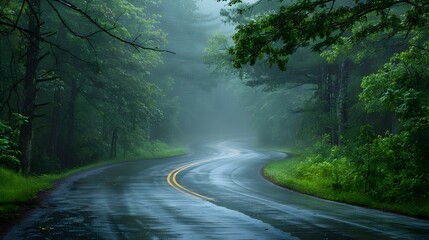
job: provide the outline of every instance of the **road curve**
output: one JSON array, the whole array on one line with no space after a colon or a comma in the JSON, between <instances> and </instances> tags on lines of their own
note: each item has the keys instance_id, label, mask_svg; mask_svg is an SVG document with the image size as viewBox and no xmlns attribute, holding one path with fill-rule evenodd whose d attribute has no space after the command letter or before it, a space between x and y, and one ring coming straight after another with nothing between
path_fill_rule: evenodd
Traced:
<instances>
[{"instance_id":1,"label":"road curve","mask_svg":"<svg viewBox=\"0 0 429 240\"><path fill-rule=\"evenodd\" d=\"M266 181L260 174L262 168L269 160L283 158L284 154L276 152L264 152L252 150L246 141L236 140L217 143L207 143L194 146L190 155L160 160L137 161L103 167L75 175L65 180L43 200L43 204L32 212L20 223L7 231L2 239L208 239L429 239L429 221L319 199L287 190Z\"/></svg>"}]
</instances>

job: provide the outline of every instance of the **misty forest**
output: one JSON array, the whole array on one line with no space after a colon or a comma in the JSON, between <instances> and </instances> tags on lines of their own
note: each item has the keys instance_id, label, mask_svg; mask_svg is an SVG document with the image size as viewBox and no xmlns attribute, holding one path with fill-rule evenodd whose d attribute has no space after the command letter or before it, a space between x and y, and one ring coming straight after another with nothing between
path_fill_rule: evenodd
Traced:
<instances>
[{"instance_id":1,"label":"misty forest","mask_svg":"<svg viewBox=\"0 0 429 240\"><path fill-rule=\"evenodd\" d=\"M423 239L429 236L429 37L429 0L423 0L127 0L0 0L0 237L7 239L54 239L71 228L70 238L100 239L207 239L322 239L368 239L377 238ZM173 201L184 201L183 208L193 217L170 210ZM86 219L102 218L95 226L93 220ZM82 217L82 221L73 220L75 215Z\"/></svg>"}]
</instances>

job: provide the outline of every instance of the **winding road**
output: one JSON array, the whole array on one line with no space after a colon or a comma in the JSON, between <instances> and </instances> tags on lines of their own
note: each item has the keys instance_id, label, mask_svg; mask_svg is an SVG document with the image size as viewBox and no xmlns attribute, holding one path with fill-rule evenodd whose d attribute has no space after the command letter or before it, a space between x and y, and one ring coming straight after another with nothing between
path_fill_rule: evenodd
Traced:
<instances>
[{"instance_id":1,"label":"winding road","mask_svg":"<svg viewBox=\"0 0 429 240\"><path fill-rule=\"evenodd\" d=\"M8 230L3 239L161 239L429 239L429 221L384 212L320 199L290 191L275 185L264 179L259 172L268 161L285 157L283 153L252 150L246 140L233 140L215 143L204 143L193 146L191 155L158 160L135 161L107 166L74 175L61 183L58 187L45 197L41 206L35 209L19 224Z\"/></svg>"}]
</instances>

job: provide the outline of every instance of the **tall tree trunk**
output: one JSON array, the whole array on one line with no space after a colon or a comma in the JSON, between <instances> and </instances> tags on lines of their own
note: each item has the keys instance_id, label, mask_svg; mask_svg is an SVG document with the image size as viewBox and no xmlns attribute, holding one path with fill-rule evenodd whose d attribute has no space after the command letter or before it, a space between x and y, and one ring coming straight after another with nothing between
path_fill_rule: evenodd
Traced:
<instances>
[{"instance_id":1,"label":"tall tree trunk","mask_svg":"<svg viewBox=\"0 0 429 240\"><path fill-rule=\"evenodd\" d=\"M365 193L369 191L370 186L370 182L371 164L371 145L372 144L368 143L367 152L367 168L365 176L365 182L364 191Z\"/></svg>"},{"instance_id":2,"label":"tall tree trunk","mask_svg":"<svg viewBox=\"0 0 429 240\"><path fill-rule=\"evenodd\" d=\"M337 99L336 120L338 129L337 132L338 139L337 142L340 146L341 144L341 136L344 135L344 131L348 120L348 114L347 97L348 75L346 63L346 61L343 61L340 65L338 83L338 95Z\"/></svg>"},{"instance_id":3,"label":"tall tree trunk","mask_svg":"<svg viewBox=\"0 0 429 240\"><path fill-rule=\"evenodd\" d=\"M65 145L66 150L65 153L67 155L63 158L65 161L64 165L69 167L75 165L76 163L75 161L74 163L75 156L74 151L74 147L75 141L74 143L75 127L76 127L75 122L76 102L79 91L79 89L76 77L71 77L71 86L69 102L68 115L67 124L67 128L66 147Z\"/></svg>"},{"instance_id":4,"label":"tall tree trunk","mask_svg":"<svg viewBox=\"0 0 429 240\"><path fill-rule=\"evenodd\" d=\"M60 161L60 166L63 167L61 157L63 155L60 150L59 147L61 128L61 109L62 91L60 86L56 86L54 92L53 103L53 107L51 115L51 124L49 144L49 150L48 154L51 159L55 159ZM63 63L64 57L62 57L62 53L59 51L55 52L57 71L60 73L63 73L63 67ZM57 42L65 41L66 37L66 33L62 24L63 23L58 24ZM63 74L62 74L60 78L64 79Z\"/></svg>"},{"instance_id":5,"label":"tall tree trunk","mask_svg":"<svg viewBox=\"0 0 429 240\"><path fill-rule=\"evenodd\" d=\"M336 105L336 96L337 82L336 73L337 69L330 66L325 66L323 70L322 79L319 89L321 89L320 95L320 99L322 103L322 114L328 117L328 122L326 122L323 130L325 134L329 135L331 144L337 144L337 129L335 121Z\"/></svg>"},{"instance_id":6,"label":"tall tree trunk","mask_svg":"<svg viewBox=\"0 0 429 240\"><path fill-rule=\"evenodd\" d=\"M0 58L0 89L4 89L4 86L3 88L2 83L4 83L4 80L1 79L6 75L3 73L3 69L2 66L3 66L2 62L3 58L1 57ZM0 56L4 56L3 55L3 41L1 37L0 39Z\"/></svg>"},{"instance_id":7,"label":"tall tree trunk","mask_svg":"<svg viewBox=\"0 0 429 240\"><path fill-rule=\"evenodd\" d=\"M60 137L61 123L61 91L60 87L56 87L54 93L53 103L53 107L51 117L51 128L49 144L49 157L52 159L59 159L60 155L59 146Z\"/></svg>"},{"instance_id":8,"label":"tall tree trunk","mask_svg":"<svg viewBox=\"0 0 429 240\"><path fill-rule=\"evenodd\" d=\"M118 133L117 135L118 129L118 127L116 127L113 132L112 134L111 145L110 154L110 158L116 158L117 154L117 141Z\"/></svg>"},{"instance_id":9,"label":"tall tree trunk","mask_svg":"<svg viewBox=\"0 0 429 240\"><path fill-rule=\"evenodd\" d=\"M56 86L54 92L53 104L51 116L51 130L49 138L49 149L48 153L50 158L59 160L61 156L59 146L61 127L61 87ZM63 68L63 58L61 54L60 50L54 52L55 54L57 70L58 73L61 73ZM57 41L64 41L66 35L62 23L58 23ZM62 165L60 160L60 167ZM65 77L61 76L63 80L63 78Z\"/></svg>"},{"instance_id":10,"label":"tall tree trunk","mask_svg":"<svg viewBox=\"0 0 429 240\"><path fill-rule=\"evenodd\" d=\"M336 76L331 77L330 86L330 116L331 136L331 141L333 145L338 145L339 141L339 138L337 128L338 127L337 122L337 112L338 82L338 74L334 75Z\"/></svg>"},{"instance_id":11,"label":"tall tree trunk","mask_svg":"<svg viewBox=\"0 0 429 240\"><path fill-rule=\"evenodd\" d=\"M398 134L400 131L399 125L399 121L395 115L396 114L392 114L391 121L391 132L394 134Z\"/></svg>"},{"instance_id":12,"label":"tall tree trunk","mask_svg":"<svg viewBox=\"0 0 429 240\"><path fill-rule=\"evenodd\" d=\"M151 127L150 123L149 118L147 118L146 123L146 129L147 141L150 141L151 139Z\"/></svg>"},{"instance_id":13,"label":"tall tree trunk","mask_svg":"<svg viewBox=\"0 0 429 240\"><path fill-rule=\"evenodd\" d=\"M21 126L20 130L19 145L19 149L21 152L21 169L24 174L29 174L31 163L31 153L33 134L33 123L36 107L36 100L37 88L36 86L37 70L39 62L40 26L39 20L40 12L40 0L29 0L28 3L31 7L32 11L28 11L29 20L28 18L28 30L33 33L28 36L28 46L26 56L26 65L23 88L23 100L21 112L22 115L28 118L27 122Z\"/></svg>"}]
</instances>

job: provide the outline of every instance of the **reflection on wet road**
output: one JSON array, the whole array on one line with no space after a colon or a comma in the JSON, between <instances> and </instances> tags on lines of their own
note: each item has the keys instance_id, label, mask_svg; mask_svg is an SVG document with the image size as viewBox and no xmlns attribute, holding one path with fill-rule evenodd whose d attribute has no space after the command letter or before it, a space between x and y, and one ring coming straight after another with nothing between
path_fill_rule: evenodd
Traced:
<instances>
[{"instance_id":1,"label":"reflection on wet road","mask_svg":"<svg viewBox=\"0 0 429 240\"><path fill-rule=\"evenodd\" d=\"M32 212L24 221L10 230L3 239L377 239L429 239L429 221L412 218L389 213L322 200L290 191L277 186L265 180L260 174L261 169L269 160L282 158L285 154L274 152L263 152L251 150L241 141L228 141L214 144L202 144L193 148L194 153L187 156L161 160L137 161L105 167L75 175L65 181L43 201L43 205Z\"/></svg>"}]
</instances>

